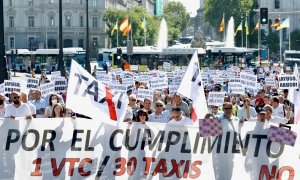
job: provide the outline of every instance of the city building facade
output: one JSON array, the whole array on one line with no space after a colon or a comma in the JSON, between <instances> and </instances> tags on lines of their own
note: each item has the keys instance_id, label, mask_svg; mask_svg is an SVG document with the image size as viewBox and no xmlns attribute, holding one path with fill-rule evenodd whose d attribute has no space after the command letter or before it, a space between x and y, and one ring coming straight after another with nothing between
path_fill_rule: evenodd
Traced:
<instances>
[{"instance_id":1,"label":"city building facade","mask_svg":"<svg viewBox=\"0 0 300 180\"><path fill-rule=\"evenodd\" d=\"M4 25L6 50L23 48L31 50L42 48L58 48L59 38L59 0L4 0ZM90 42L89 46L91 50L101 48L109 47L110 43L106 31L106 26L103 20L105 9L110 8L130 8L136 6L143 6L150 14L154 15L154 0L88 0L89 10L89 32ZM62 0L63 47L81 47L86 48L86 4L87 0Z\"/></svg>"}]
</instances>

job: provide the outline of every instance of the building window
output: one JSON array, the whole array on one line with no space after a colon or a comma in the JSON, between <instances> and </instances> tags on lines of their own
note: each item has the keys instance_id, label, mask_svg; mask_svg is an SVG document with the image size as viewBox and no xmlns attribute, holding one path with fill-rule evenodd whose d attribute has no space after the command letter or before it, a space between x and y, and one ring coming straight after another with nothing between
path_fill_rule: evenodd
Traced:
<instances>
[{"instance_id":1,"label":"building window","mask_svg":"<svg viewBox=\"0 0 300 180\"><path fill-rule=\"evenodd\" d=\"M94 47L98 46L98 38L93 38L93 45Z\"/></svg>"},{"instance_id":2,"label":"building window","mask_svg":"<svg viewBox=\"0 0 300 180\"><path fill-rule=\"evenodd\" d=\"M29 6L33 6L33 0L28 0L28 2Z\"/></svg>"},{"instance_id":3,"label":"building window","mask_svg":"<svg viewBox=\"0 0 300 180\"><path fill-rule=\"evenodd\" d=\"M97 17L93 17L93 22L92 26L93 28L97 28L98 26L97 25L97 21L98 21Z\"/></svg>"},{"instance_id":4,"label":"building window","mask_svg":"<svg viewBox=\"0 0 300 180\"><path fill-rule=\"evenodd\" d=\"M65 25L66 27L70 27L71 25L71 16L69 15L66 16L66 21Z\"/></svg>"},{"instance_id":5,"label":"building window","mask_svg":"<svg viewBox=\"0 0 300 180\"><path fill-rule=\"evenodd\" d=\"M34 16L29 16L28 19L28 27L34 27Z\"/></svg>"},{"instance_id":6,"label":"building window","mask_svg":"<svg viewBox=\"0 0 300 180\"><path fill-rule=\"evenodd\" d=\"M280 0L275 0L275 9L280 9Z\"/></svg>"},{"instance_id":7,"label":"building window","mask_svg":"<svg viewBox=\"0 0 300 180\"><path fill-rule=\"evenodd\" d=\"M70 4L70 0L65 0L66 5L67 4Z\"/></svg>"},{"instance_id":8,"label":"building window","mask_svg":"<svg viewBox=\"0 0 300 180\"><path fill-rule=\"evenodd\" d=\"M97 6L97 0L93 0L92 4L94 8L95 7Z\"/></svg>"},{"instance_id":9,"label":"building window","mask_svg":"<svg viewBox=\"0 0 300 180\"><path fill-rule=\"evenodd\" d=\"M54 16L51 15L49 18L49 27L54 27L55 23L54 22Z\"/></svg>"},{"instance_id":10,"label":"building window","mask_svg":"<svg viewBox=\"0 0 300 180\"><path fill-rule=\"evenodd\" d=\"M14 16L9 16L9 27L13 28L14 26Z\"/></svg>"},{"instance_id":11,"label":"building window","mask_svg":"<svg viewBox=\"0 0 300 180\"><path fill-rule=\"evenodd\" d=\"M84 17L82 16L80 16L80 22L79 23L80 27L83 27L83 23Z\"/></svg>"},{"instance_id":12,"label":"building window","mask_svg":"<svg viewBox=\"0 0 300 180\"><path fill-rule=\"evenodd\" d=\"M9 0L9 6L12 6L13 4L13 0Z\"/></svg>"},{"instance_id":13,"label":"building window","mask_svg":"<svg viewBox=\"0 0 300 180\"><path fill-rule=\"evenodd\" d=\"M79 39L78 42L78 46L83 48L84 44L84 40L83 39Z\"/></svg>"},{"instance_id":14,"label":"building window","mask_svg":"<svg viewBox=\"0 0 300 180\"><path fill-rule=\"evenodd\" d=\"M9 40L10 45L10 49L14 49L15 47L15 38L14 37L10 37Z\"/></svg>"}]
</instances>

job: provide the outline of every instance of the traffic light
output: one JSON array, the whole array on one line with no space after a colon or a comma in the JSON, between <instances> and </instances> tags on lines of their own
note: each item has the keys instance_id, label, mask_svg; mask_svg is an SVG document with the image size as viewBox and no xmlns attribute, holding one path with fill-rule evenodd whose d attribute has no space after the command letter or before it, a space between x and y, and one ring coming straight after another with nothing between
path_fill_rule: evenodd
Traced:
<instances>
[{"instance_id":1,"label":"traffic light","mask_svg":"<svg viewBox=\"0 0 300 180\"><path fill-rule=\"evenodd\" d=\"M260 24L268 24L268 8L260 8Z\"/></svg>"},{"instance_id":2,"label":"traffic light","mask_svg":"<svg viewBox=\"0 0 300 180\"><path fill-rule=\"evenodd\" d=\"M122 49L121 48L117 48L117 59L121 59L122 55Z\"/></svg>"}]
</instances>

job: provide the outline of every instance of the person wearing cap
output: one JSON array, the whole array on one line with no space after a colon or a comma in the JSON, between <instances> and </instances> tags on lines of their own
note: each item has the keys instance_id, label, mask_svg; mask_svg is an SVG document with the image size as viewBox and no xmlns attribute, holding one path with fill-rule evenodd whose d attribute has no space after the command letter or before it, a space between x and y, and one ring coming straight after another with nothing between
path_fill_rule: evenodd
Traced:
<instances>
[{"instance_id":1,"label":"person wearing cap","mask_svg":"<svg viewBox=\"0 0 300 180\"><path fill-rule=\"evenodd\" d=\"M237 116L240 120L247 121L251 119L252 119L257 116L257 114L254 107L250 106L250 100L249 98L245 98L243 102L244 105L243 106L240 110L237 111Z\"/></svg>"},{"instance_id":2,"label":"person wearing cap","mask_svg":"<svg viewBox=\"0 0 300 180\"><path fill-rule=\"evenodd\" d=\"M170 112L168 111L164 111L164 103L160 100L158 100L155 104L155 109L154 113L150 114L149 117L149 122L166 123L168 123L170 119Z\"/></svg>"},{"instance_id":3,"label":"person wearing cap","mask_svg":"<svg viewBox=\"0 0 300 180\"><path fill-rule=\"evenodd\" d=\"M273 113L273 109L272 106L268 105L267 104L264 108L264 110L266 113L265 118L266 122L279 123L284 123L284 124L288 122L290 118L290 113L287 113L287 114L286 118L277 116L273 116L272 113ZM290 107L289 110L290 112Z\"/></svg>"},{"instance_id":4,"label":"person wearing cap","mask_svg":"<svg viewBox=\"0 0 300 180\"><path fill-rule=\"evenodd\" d=\"M5 95L1 93L0 94L0 117L4 117L5 111L7 106L5 102Z\"/></svg>"},{"instance_id":5,"label":"person wearing cap","mask_svg":"<svg viewBox=\"0 0 300 180\"><path fill-rule=\"evenodd\" d=\"M193 123L191 119L187 117L184 116L182 111L180 107L175 107L171 109L171 119L168 123L168 124L183 125L193 125Z\"/></svg>"},{"instance_id":6,"label":"person wearing cap","mask_svg":"<svg viewBox=\"0 0 300 180\"><path fill-rule=\"evenodd\" d=\"M257 121L260 122L265 122L266 111L264 110L262 110L258 112L257 117Z\"/></svg>"},{"instance_id":7,"label":"person wearing cap","mask_svg":"<svg viewBox=\"0 0 300 180\"><path fill-rule=\"evenodd\" d=\"M32 119L32 115L29 106L26 104L21 102L20 99L20 93L15 91L11 93L12 104L8 105L6 109L4 117L14 119L17 117L25 117L27 119Z\"/></svg>"},{"instance_id":8,"label":"person wearing cap","mask_svg":"<svg viewBox=\"0 0 300 180\"><path fill-rule=\"evenodd\" d=\"M232 103L230 102L224 102L223 105L223 109L224 113L220 116L218 118L219 120L224 121L239 121L239 118L235 116L233 116L232 109ZM241 122L243 122L242 120Z\"/></svg>"},{"instance_id":9,"label":"person wearing cap","mask_svg":"<svg viewBox=\"0 0 300 180\"><path fill-rule=\"evenodd\" d=\"M184 115L184 116L189 117L190 117L190 112L188 104L182 100L182 97L178 94L176 93L173 97L171 102L167 104L165 109L167 110L171 110L173 108L178 107L183 111Z\"/></svg>"}]
</instances>

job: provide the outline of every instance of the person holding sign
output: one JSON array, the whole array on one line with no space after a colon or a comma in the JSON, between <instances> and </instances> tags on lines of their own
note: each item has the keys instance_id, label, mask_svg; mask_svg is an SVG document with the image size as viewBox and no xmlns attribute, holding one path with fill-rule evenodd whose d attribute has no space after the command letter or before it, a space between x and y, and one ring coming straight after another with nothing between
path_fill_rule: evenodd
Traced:
<instances>
[{"instance_id":1,"label":"person holding sign","mask_svg":"<svg viewBox=\"0 0 300 180\"><path fill-rule=\"evenodd\" d=\"M20 99L20 94L17 92L15 91L11 93L11 98L13 103L7 106L4 117L14 119L17 117L25 117L27 119L32 119L31 111L30 110L27 104L21 102Z\"/></svg>"},{"instance_id":2,"label":"person holding sign","mask_svg":"<svg viewBox=\"0 0 300 180\"><path fill-rule=\"evenodd\" d=\"M264 108L264 109L266 113L265 118L266 122L278 123L282 123L284 124L288 122L290 117L290 110L291 112L290 106L288 109L287 118L280 117L278 116L274 116L272 115L273 111L273 110L272 106L268 105L267 104Z\"/></svg>"},{"instance_id":3,"label":"person holding sign","mask_svg":"<svg viewBox=\"0 0 300 180\"><path fill-rule=\"evenodd\" d=\"M183 125L183 126L186 125L193 125L193 121L190 118L183 116L183 113L180 107L175 107L171 109L171 119L168 123L168 124Z\"/></svg>"}]
</instances>

